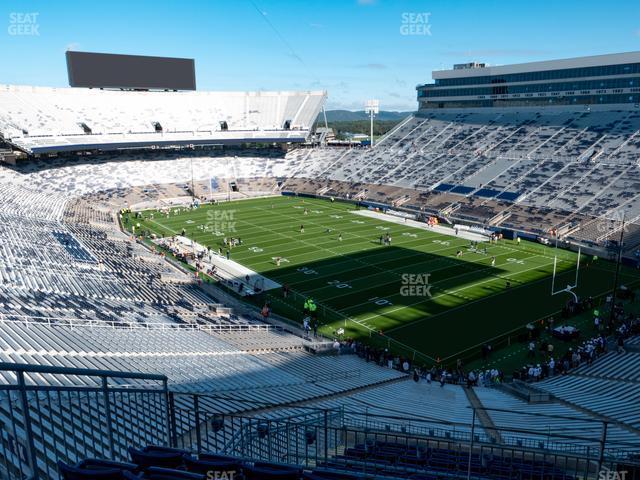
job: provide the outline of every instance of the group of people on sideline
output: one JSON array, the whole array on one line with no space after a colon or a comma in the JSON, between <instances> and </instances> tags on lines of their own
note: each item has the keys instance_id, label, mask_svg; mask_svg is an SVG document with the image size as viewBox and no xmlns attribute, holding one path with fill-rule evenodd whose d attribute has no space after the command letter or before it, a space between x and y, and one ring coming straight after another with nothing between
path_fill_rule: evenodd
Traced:
<instances>
[{"instance_id":1,"label":"group of people on sideline","mask_svg":"<svg viewBox=\"0 0 640 480\"><path fill-rule=\"evenodd\" d=\"M565 326L557 327L553 317L542 323L544 331L537 331L537 326L527 329L528 339L523 340L528 362L520 368L513 372L513 378L525 381L538 381L555 375L564 374L583 365L589 365L602 355L613 350L621 354L625 354L625 339L635 335L640 335L640 315L625 311L625 306L622 302L614 303L611 298L607 299L608 307L604 316L591 297L583 301L570 303L563 313L573 314L590 310L593 314L593 322L596 334L585 340L580 341L579 335L573 335L573 331L580 333L576 328L571 330L572 335L567 335ZM503 382L505 377L503 372L495 367L496 363L491 361L494 349L491 344L483 344L481 350L482 364L490 366L486 368L465 369L462 360L458 360L455 367L443 365L439 360L430 365L420 365L408 358L392 353L387 348L375 347L352 339L336 340L334 347L338 353L350 353L358 355L368 362L374 362L383 367L399 370L411 376L415 382L439 383L442 387L448 383L470 387L495 385ZM571 343L570 347L562 352L557 350L551 338ZM565 337L554 335L559 328Z\"/></svg>"},{"instance_id":2,"label":"group of people on sideline","mask_svg":"<svg viewBox=\"0 0 640 480\"><path fill-rule=\"evenodd\" d=\"M552 342L530 340L527 349L527 356L531 361L513 373L513 378L528 381L538 381L559 374L566 374L571 370L584 365L590 365L599 357L610 351L615 351L620 354L626 353L625 340L632 336L640 334L640 316L625 311L624 304L616 303L613 307L613 316L609 310L605 316L597 308L593 310L593 324L596 335L582 341L571 347L562 354L554 353L554 346Z\"/></svg>"},{"instance_id":3,"label":"group of people on sideline","mask_svg":"<svg viewBox=\"0 0 640 480\"><path fill-rule=\"evenodd\" d=\"M437 361L430 366L425 364L420 365L406 357L389 352L387 348L377 348L352 339L340 341L336 340L335 347L336 351L341 354L349 353L358 355L367 362L373 362L383 367L400 371L411 376L416 383L423 382L428 384L435 383L443 386L447 384L464 385L469 387L478 386L486 386L500 383L504 381L504 373L496 368L483 370L466 370L461 360L457 361L455 368L450 368Z\"/></svg>"}]
</instances>

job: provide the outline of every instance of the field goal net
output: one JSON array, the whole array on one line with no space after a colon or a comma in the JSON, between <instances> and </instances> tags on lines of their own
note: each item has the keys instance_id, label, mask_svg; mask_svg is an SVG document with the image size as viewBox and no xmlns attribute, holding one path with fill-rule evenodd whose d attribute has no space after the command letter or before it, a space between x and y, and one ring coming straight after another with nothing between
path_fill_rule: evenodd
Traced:
<instances>
[{"instance_id":1,"label":"field goal net","mask_svg":"<svg viewBox=\"0 0 640 480\"><path fill-rule=\"evenodd\" d=\"M553 296L564 293L568 293L573 296L573 297L577 304L579 300L577 295L574 290L577 289L579 282L579 275L581 256L581 247L578 248L575 272L575 276L573 284L569 283L562 287L559 276L568 272L560 272L559 275L557 271L558 257L558 239L556 235L555 244L551 291L551 296Z\"/></svg>"}]
</instances>

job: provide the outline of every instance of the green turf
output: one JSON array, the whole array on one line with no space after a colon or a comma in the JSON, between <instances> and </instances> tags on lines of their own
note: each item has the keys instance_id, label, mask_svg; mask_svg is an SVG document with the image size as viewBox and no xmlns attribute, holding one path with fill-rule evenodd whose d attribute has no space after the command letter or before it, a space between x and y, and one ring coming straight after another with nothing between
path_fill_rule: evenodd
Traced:
<instances>
[{"instance_id":1,"label":"green turf","mask_svg":"<svg viewBox=\"0 0 640 480\"><path fill-rule=\"evenodd\" d=\"M184 227L188 237L217 251L224 237L242 237L243 245L232 250L231 258L282 284L287 284L296 293L285 300L278 290L269 293L274 311L301 323L303 298L311 295L319 305L323 331L330 334L341 326L350 337L369 337L373 342L386 343L405 352L419 351L424 359L450 359L477 349L482 344L556 312L569 299L568 294L550 295L554 255L558 254L558 286L573 283L577 254L530 242L501 241L498 245L487 245L488 254L469 252L469 240L356 215L352 204L294 197L274 197L238 201L180 211L176 209L168 216L158 212L143 212L142 227L162 236L179 234ZM578 295L601 295L612 288L614 265L601 259L592 264L583 256ZM430 296L403 294L403 274L429 274ZM634 270L623 268L622 283L634 284L639 278ZM387 232L392 235L392 246L379 245L379 236ZM274 257L283 257L282 265L276 266ZM457 249L465 251L461 259L455 256ZM495 267L491 266L491 257L496 257Z\"/></svg>"}]
</instances>

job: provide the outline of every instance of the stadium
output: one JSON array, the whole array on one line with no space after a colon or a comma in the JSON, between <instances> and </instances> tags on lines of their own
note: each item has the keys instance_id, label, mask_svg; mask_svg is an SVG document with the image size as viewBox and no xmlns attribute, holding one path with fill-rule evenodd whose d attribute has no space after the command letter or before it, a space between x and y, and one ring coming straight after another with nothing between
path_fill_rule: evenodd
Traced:
<instances>
[{"instance_id":1,"label":"stadium","mask_svg":"<svg viewBox=\"0 0 640 480\"><path fill-rule=\"evenodd\" d=\"M432 81L408 88L414 108L383 133L374 136L374 119L382 114L377 101L363 102L366 142L336 141L327 118L333 90L321 88L265 90L218 90L201 87L200 59L69 50L54 60L66 65L69 86L7 83L0 87L0 479L68 480L89 479L307 479L640 480L640 274L640 51L606 53L491 65L474 61L432 70ZM259 16L298 60L299 56L264 11ZM362 8L382 8L375 2L358 2ZM18 30L11 14L9 34Z\"/></svg>"}]
</instances>

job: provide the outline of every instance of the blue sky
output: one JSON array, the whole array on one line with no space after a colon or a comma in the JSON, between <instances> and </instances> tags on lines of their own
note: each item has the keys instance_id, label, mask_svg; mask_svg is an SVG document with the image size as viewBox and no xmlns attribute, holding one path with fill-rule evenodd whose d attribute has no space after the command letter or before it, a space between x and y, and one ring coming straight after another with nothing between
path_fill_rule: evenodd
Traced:
<instances>
[{"instance_id":1,"label":"blue sky","mask_svg":"<svg viewBox=\"0 0 640 480\"><path fill-rule=\"evenodd\" d=\"M430 1L418 0L210 0L206 1L142 0L70 1L40 0L3 0L0 4L0 17L5 27L0 36L1 67L0 83L57 86L68 85L64 53L68 48L84 51L175 56L195 58L198 90L259 90L326 89L329 93L328 107L360 110L367 98L379 98L384 110L411 110L415 108L415 85L431 81L431 70L449 68L452 64L473 60L502 64L607 53L640 50L640 1L542 0L533 1L449 0ZM25 24L35 20L34 35L13 35L16 23Z\"/></svg>"}]
</instances>

